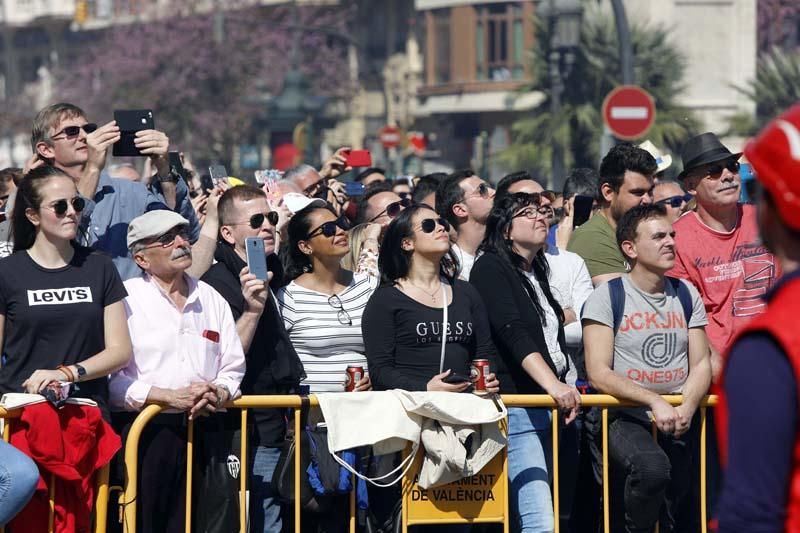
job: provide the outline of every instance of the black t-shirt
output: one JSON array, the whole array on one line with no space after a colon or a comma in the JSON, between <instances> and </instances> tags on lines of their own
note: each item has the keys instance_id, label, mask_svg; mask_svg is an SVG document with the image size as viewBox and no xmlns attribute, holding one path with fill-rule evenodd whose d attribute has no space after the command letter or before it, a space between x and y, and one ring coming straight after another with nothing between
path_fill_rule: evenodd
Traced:
<instances>
[{"instance_id":1,"label":"black t-shirt","mask_svg":"<svg viewBox=\"0 0 800 533\"><path fill-rule=\"evenodd\" d=\"M394 286L383 286L376 290L364 311L362 319L362 330L372 383L375 390L402 389L410 391L425 391L431 378L439 372L441 352L443 309L430 307L419 303ZM457 279L453 287L453 297L448 309L448 322L449 326L443 371L448 369L463 376L470 376L470 362L474 359L494 359L495 353L485 309L478 293L470 284Z\"/></svg>"},{"instance_id":2,"label":"black t-shirt","mask_svg":"<svg viewBox=\"0 0 800 533\"><path fill-rule=\"evenodd\" d=\"M78 363L104 350L104 308L125 298L127 294L119 275L110 258L87 248L77 247L68 266L56 269L43 268L31 259L27 252L18 252L0 260L0 314L5 315L4 338L4 362L0 372L0 393L23 392L22 384L36 369L54 369L58 366ZM104 377L76 384L76 396L89 397L106 407L108 395L108 379Z\"/></svg>"}]
</instances>

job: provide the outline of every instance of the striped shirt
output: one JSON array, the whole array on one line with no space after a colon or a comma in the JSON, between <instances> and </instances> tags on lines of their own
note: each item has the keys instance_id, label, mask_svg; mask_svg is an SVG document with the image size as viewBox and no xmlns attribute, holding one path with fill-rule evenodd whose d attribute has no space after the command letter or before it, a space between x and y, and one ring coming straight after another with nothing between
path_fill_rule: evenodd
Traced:
<instances>
[{"instance_id":1,"label":"striped shirt","mask_svg":"<svg viewBox=\"0 0 800 533\"><path fill-rule=\"evenodd\" d=\"M310 392L343 392L347 365L360 365L367 371L367 362L361 328L362 313L370 297L377 287L379 279L363 274L355 273L349 286L341 293L331 296L301 286L294 281L277 292L276 299L290 339L304 366L307 377L302 383L310 386Z\"/></svg>"}]
</instances>

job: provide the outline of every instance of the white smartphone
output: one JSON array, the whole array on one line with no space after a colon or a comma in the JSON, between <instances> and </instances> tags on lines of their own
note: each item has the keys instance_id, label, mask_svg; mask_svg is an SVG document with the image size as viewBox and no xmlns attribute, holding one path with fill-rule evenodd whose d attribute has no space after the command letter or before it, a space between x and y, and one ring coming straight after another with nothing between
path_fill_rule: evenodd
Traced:
<instances>
[{"instance_id":1,"label":"white smartphone","mask_svg":"<svg viewBox=\"0 0 800 533\"><path fill-rule=\"evenodd\" d=\"M269 278L267 269L265 248L263 239L256 237L248 237L245 242L246 246L246 250L247 262L250 273L254 274L256 278L265 281Z\"/></svg>"}]
</instances>

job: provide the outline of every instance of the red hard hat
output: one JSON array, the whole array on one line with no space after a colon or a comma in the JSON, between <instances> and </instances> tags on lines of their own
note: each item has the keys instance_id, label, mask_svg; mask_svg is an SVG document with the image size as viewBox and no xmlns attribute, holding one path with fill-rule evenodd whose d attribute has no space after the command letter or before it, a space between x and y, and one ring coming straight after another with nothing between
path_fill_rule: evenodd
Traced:
<instances>
[{"instance_id":1,"label":"red hard hat","mask_svg":"<svg viewBox=\"0 0 800 533\"><path fill-rule=\"evenodd\" d=\"M800 105L795 105L767 125L756 138L750 141L745 148L744 153L754 170L757 179L770 194L784 223L790 228L800 231Z\"/></svg>"}]
</instances>

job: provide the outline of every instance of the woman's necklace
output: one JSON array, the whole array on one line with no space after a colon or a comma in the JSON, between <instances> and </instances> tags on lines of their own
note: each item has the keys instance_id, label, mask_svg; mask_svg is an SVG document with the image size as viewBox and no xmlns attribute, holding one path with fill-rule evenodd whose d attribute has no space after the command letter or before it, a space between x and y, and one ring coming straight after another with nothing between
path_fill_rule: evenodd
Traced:
<instances>
[{"instance_id":1,"label":"woman's necklace","mask_svg":"<svg viewBox=\"0 0 800 533\"><path fill-rule=\"evenodd\" d=\"M433 303L436 305L437 301L436 293L441 289L441 281L440 279L438 287L431 292L426 291L426 290L407 279L407 283L419 290L430 297Z\"/></svg>"}]
</instances>

